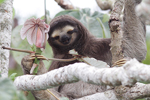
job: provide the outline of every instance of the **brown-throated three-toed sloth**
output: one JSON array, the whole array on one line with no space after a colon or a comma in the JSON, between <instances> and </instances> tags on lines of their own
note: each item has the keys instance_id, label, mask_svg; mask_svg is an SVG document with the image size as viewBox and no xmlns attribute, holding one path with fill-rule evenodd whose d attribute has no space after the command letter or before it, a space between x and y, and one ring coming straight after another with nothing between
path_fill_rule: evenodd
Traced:
<instances>
[{"instance_id":1,"label":"brown-throated three-toed sloth","mask_svg":"<svg viewBox=\"0 0 150 100\"><path fill-rule=\"evenodd\" d=\"M65 15L54 18L50 23L51 28L49 32L49 37L48 41L49 43L52 47L54 55L54 58L59 58L66 59L74 57L68 53L69 50L74 49L81 55L84 56L93 57L97 59L102 60L106 62L110 65L111 65L111 56L110 47L109 45L111 41L111 39L101 39L97 38L90 34L88 30L76 19L72 17ZM124 34L123 35L123 53L125 57L128 57L135 58L140 61L144 59L146 55L146 51L145 34L145 27L143 23L141 22L140 18L136 16L135 9L135 7L140 0L125 0L124 8L125 8L124 12L123 27ZM60 96L65 96L69 98L69 99L80 98L84 96L91 95L95 93L105 91L107 87L103 86L97 86L92 84L88 84L80 81L75 83L70 84L66 84L62 86L60 86L56 89L51 90L55 95ZM36 99L37 100L43 99L48 100L54 100L54 98L45 90L41 90L43 91L32 91L33 94ZM23 58L22 62L23 68L25 74L29 74L29 72L33 62L26 57L27 58ZM51 65L49 70L52 70L75 62L77 61L67 62L53 61ZM45 68L41 66L39 66L38 74L42 74L46 72Z\"/></svg>"},{"instance_id":2,"label":"brown-throated three-toed sloth","mask_svg":"<svg viewBox=\"0 0 150 100\"><path fill-rule=\"evenodd\" d=\"M110 39L103 39L97 38L90 34L88 30L76 19L70 16L65 15L54 18L50 23L50 26L51 28L49 32L49 37L48 41L51 46L53 50L54 56L54 58L63 58L61 59L73 58L73 56L69 54L69 50L75 49L80 55L84 56L93 57L97 59L102 60L108 63L109 64L111 64L111 56L110 47L109 45L111 41ZM65 65L67 65L71 63L74 63L74 61L72 62L65 62L67 63L57 61L53 61L51 65L50 70L61 67Z\"/></svg>"}]
</instances>

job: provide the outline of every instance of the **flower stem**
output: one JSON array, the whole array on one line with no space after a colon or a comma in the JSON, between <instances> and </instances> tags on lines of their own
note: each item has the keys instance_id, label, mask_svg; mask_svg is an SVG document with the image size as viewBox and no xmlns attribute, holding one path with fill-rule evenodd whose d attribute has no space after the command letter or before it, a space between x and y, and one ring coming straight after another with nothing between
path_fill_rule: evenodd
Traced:
<instances>
[{"instance_id":1,"label":"flower stem","mask_svg":"<svg viewBox=\"0 0 150 100\"><path fill-rule=\"evenodd\" d=\"M3 49L7 49L8 50L21 52L30 53L35 53L32 51L26 50L16 49L3 46L2 47Z\"/></svg>"}]
</instances>

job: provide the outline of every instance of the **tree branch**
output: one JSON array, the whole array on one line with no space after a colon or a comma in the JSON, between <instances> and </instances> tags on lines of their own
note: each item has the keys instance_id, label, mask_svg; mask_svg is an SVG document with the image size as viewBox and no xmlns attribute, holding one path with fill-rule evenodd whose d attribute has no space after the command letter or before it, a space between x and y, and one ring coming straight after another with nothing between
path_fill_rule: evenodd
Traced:
<instances>
[{"instance_id":1,"label":"tree branch","mask_svg":"<svg viewBox=\"0 0 150 100\"><path fill-rule=\"evenodd\" d=\"M11 39L12 22L12 12L13 0L6 0L1 4L0 5L0 73L2 76L3 77L8 77L8 72L9 56L9 51L7 51L2 49L2 46L5 46L10 47Z\"/></svg>"},{"instance_id":2,"label":"tree branch","mask_svg":"<svg viewBox=\"0 0 150 100\"><path fill-rule=\"evenodd\" d=\"M143 98L145 98L150 96L150 84L147 84L137 83L132 87L119 86L112 90L108 90L104 92L98 93L91 95L83 97L78 99L73 99L76 100L123 100L121 99L126 100L133 100L141 98L145 97Z\"/></svg>"},{"instance_id":3,"label":"tree branch","mask_svg":"<svg viewBox=\"0 0 150 100\"><path fill-rule=\"evenodd\" d=\"M58 4L58 5L64 9L74 9L74 7L71 3L69 4L65 3L64 0L55 0Z\"/></svg>"},{"instance_id":4,"label":"tree branch","mask_svg":"<svg viewBox=\"0 0 150 100\"><path fill-rule=\"evenodd\" d=\"M123 59L124 55L123 57L122 49L121 45L122 47L123 33L121 26L120 17L124 2L124 0L117 0L114 5L113 10L112 10L109 22L110 32L111 30L111 42L110 47L111 45L112 60L112 64L114 64L114 62L119 61L117 60Z\"/></svg>"},{"instance_id":5,"label":"tree branch","mask_svg":"<svg viewBox=\"0 0 150 100\"><path fill-rule=\"evenodd\" d=\"M106 85L117 86L122 85L127 86L131 86L137 82L141 81L144 82L150 82L150 75L149 71L150 69L150 65L145 65L141 63L140 63L135 59L133 59L129 61L122 67L116 68L118 67L110 68L100 68L100 69L86 64L84 63L77 63L70 65L57 69L51 71L42 75L36 75L38 76L32 75L28 75L20 76L15 79L14 83L18 89L25 90L38 90L50 88L58 86L63 84L76 82L80 80L84 81L84 82L93 84L102 85Z\"/></svg>"}]
</instances>

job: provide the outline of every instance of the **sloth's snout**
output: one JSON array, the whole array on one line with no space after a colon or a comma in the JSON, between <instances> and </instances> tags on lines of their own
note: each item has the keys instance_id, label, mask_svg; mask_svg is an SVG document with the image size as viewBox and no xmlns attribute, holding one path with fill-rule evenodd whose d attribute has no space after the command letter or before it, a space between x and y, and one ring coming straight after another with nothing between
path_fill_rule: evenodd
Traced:
<instances>
[{"instance_id":1,"label":"sloth's snout","mask_svg":"<svg viewBox=\"0 0 150 100\"><path fill-rule=\"evenodd\" d=\"M60 43L67 44L70 42L71 38L70 36L64 35L62 36L60 41L62 42Z\"/></svg>"}]
</instances>

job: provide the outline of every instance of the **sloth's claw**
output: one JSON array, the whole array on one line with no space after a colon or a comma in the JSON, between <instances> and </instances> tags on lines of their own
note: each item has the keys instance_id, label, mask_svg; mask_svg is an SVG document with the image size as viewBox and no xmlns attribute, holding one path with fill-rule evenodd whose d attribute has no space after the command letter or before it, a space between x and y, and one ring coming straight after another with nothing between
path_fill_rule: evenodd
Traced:
<instances>
[{"instance_id":1,"label":"sloth's claw","mask_svg":"<svg viewBox=\"0 0 150 100\"><path fill-rule=\"evenodd\" d=\"M31 57L28 59L33 60L35 59L35 57Z\"/></svg>"},{"instance_id":2,"label":"sloth's claw","mask_svg":"<svg viewBox=\"0 0 150 100\"><path fill-rule=\"evenodd\" d=\"M125 58L121 59L115 62L112 66L112 67L117 66L115 67L120 67L124 65L128 60L129 62L129 58Z\"/></svg>"},{"instance_id":3,"label":"sloth's claw","mask_svg":"<svg viewBox=\"0 0 150 100\"><path fill-rule=\"evenodd\" d=\"M47 60L47 58L42 55L32 55L31 54L30 59L34 60L37 56L38 59Z\"/></svg>"}]
</instances>

